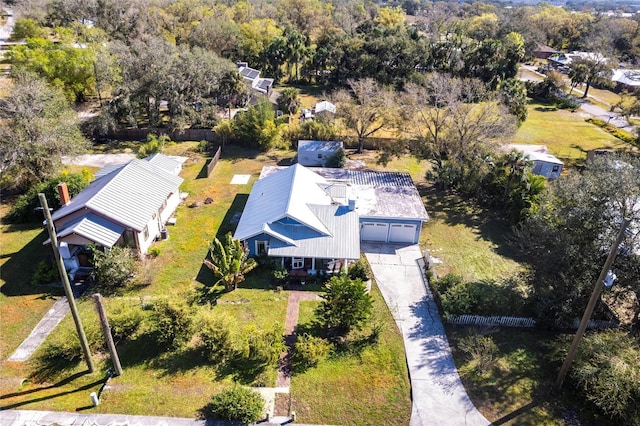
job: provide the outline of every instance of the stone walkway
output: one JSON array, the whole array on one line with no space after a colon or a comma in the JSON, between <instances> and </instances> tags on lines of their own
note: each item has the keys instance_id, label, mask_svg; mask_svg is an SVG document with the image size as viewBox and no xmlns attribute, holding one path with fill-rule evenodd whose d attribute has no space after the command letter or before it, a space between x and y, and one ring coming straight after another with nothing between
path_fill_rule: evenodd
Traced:
<instances>
[{"instance_id":1,"label":"stone walkway","mask_svg":"<svg viewBox=\"0 0 640 426\"><path fill-rule=\"evenodd\" d=\"M61 297L45 315L30 334L20 345L12 355L8 359L8 361L27 361L39 346L61 321L69 310L69 305L66 297Z\"/></svg>"},{"instance_id":2,"label":"stone walkway","mask_svg":"<svg viewBox=\"0 0 640 426\"><path fill-rule=\"evenodd\" d=\"M287 388L290 386L291 372L291 358L296 339L295 328L298 322L299 310L299 302L304 301L319 300L318 294L302 291L292 290L289 295L285 325L285 340L288 350L282 354L280 360L276 387L281 388Z\"/></svg>"}]
</instances>

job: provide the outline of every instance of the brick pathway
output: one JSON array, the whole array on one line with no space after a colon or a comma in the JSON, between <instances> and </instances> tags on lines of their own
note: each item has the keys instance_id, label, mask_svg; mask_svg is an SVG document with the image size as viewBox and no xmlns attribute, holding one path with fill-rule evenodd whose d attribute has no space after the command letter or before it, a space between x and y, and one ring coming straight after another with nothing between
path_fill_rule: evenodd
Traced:
<instances>
[{"instance_id":1,"label":"brick pathway","mask_svg":"<svg viewBox=\"0 0 640 426\"><path fill-rule=\"evenodd\" d=\"M300 301L305 301L318 300L319 296L314 293L296 290L292 290L289 294L285 324L285 343L288 349L280 357L276 387L281 388L290 386L291 370L291 360L293 348L296 340L295 328L298 322L299 308Z\"/></svg>"}]
</instances>

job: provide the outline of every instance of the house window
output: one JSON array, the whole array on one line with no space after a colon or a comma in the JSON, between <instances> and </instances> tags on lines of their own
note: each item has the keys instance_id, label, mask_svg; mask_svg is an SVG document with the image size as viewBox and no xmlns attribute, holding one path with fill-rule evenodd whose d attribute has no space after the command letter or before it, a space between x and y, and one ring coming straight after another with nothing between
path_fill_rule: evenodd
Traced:
<instances>
[{"instance_id":1,"label":"house window","mask_svg":"<svg viewBox=\"0 0 640 426\"><path fill-rule=\"evenodd\" d=\"M292 258L292 269L302 269L304 266L304 258Z\"/></svg>"},{"instance_id":2,"label":"house window","mask_svg":"<svg viewBox=\"0 0 640 426\"><path fill-rule=\"evenodd\" d=\"M257 255L266 255L268 252L268 248L269 246L268 241L256 241L255 244L255 250Z\"/></svg>"},{"instance_id":3,"label":"house window","mask_svg":"<svg viewBox=\"0 0 640 426\"><path fill-rule=\"evenodd\" d=\"M323 157L323 155L322 154L318 154L317 157L318 159L322 159Z\"/></svg>"},{"instance_id":4,"label":"house window","mask_svg":"<svg viewBox=\"0 0 640 426\"><path fill-rule=\"evenodd\" d=\"M554 171L554 173L559 171L560 166L558 165L554 165L552 171L553 173Z\"/></svg>"},{"instance_id":5,"label":"house window","mask_svg":"<svg viewBox=\"0 0 640 426\"><path fill-rule=\"evenodd\" d=\"M149 232L148 225L146 225L143 230L143 239L144 241L148 240L149 236Z\"/></svg>"}]
</instances>

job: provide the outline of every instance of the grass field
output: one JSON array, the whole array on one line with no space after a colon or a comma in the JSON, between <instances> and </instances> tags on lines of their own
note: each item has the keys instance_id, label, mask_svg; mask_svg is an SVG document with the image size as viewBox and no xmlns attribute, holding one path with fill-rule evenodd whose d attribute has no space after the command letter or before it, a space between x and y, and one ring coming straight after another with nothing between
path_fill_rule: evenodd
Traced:
<instances>
[{"instance_id":1,"label":"grass field","mask_svg":"<svg viewBox=\"0 0 640 426\"><path fill-rule=\"evenodd\" d=\"M523 144L535 144L546 145L551 154L572 164L581 163L586 157L587 152L594 149L629 149L630 145L623 142L597 127L584 121L584 117L566 110L556 110L544 104L532 103L529 107L528 118L519 129L514 138L514 143Z\"/></svg>"}]
</instances>

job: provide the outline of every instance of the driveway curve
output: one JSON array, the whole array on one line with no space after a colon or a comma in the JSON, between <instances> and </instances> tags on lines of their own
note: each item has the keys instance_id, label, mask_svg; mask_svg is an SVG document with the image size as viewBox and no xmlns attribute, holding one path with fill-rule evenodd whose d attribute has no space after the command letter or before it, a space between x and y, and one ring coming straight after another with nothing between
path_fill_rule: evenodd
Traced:
<instances>
[{"instance_id":1,"label":"driveway curve","mask_svg":"<svg viewBox=\"0 0 640 426\"><path fill-rule=\"evenodd\" d=\"M417 245L404 246L373 243L363 243L362 248L369 262L377 284L403 336L411 384L413 405L410 426L467 425L482 426L491 424L475 407L469 398L458 375L444 329L431 293L426 285L421 263L422 257L420 249Z\"/></svg>"}]
</instances>

